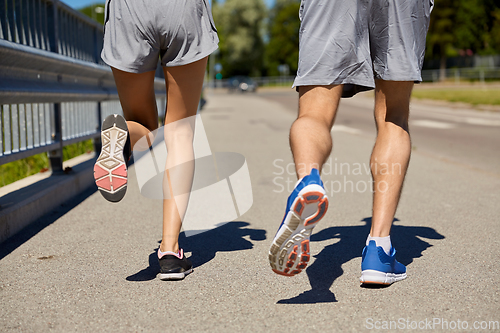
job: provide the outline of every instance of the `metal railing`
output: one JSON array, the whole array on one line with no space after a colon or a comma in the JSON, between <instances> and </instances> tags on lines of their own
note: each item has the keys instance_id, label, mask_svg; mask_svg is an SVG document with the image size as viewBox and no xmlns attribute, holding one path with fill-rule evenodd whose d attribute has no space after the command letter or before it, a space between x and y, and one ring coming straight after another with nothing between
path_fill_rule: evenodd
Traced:
<instances>
[{"instance_id":1,"label":"metal railing","mask_svg":"<svg viewBox=\"0 0 500 333\"><path fill-rule=\"evenodd\" d=\"M0 164L5 163L48 151L52 172L62 172L62 150L63 146L90 139L94 139L96 151L100 151L100 127L103 119L109 114L122 112L120 106L111 70L100 58L103 41L103 29L101 25L57 0L0 0ZM155 79L158 109L163 112L166 101L164 79Z\"/></svg>"},{"instance_id":2,"label":"metal railing","mask_svg":"<svg viewBox=\"0 0 500 333\"><path fill-rule=\"evenodd\" d=\"M496 80L500 80L500 67L473 67L469 68L449 68L444 71L444 77L441 78L441 69L426 70L422 70L422 76L423 82L439 82L443 79L459 83L462 81L478 81L483 82ZM296 76L270 76L268 77L252 77L251 79L256 83L258 87L269 87L276 86L291 87ZM210 82L210 87L215 88L227 88L231 79L223 79Z\"/></svg>"},{"instance_id":3,"label":"metal railing","mask_svg":"<svg viewBox=\"0 0 500 333\"><path fill-rule=\"evenodd\" d=\"M484 82L488 80L500 80L500 67L473 67L469 68L449 68L444 71L444 77L441 77L441 69L427 70L422 70L422 78L423 82L437 82L443 79L448 80L453 80L457 83L463 80L467 80Z\"/></svg>"}]
</instances>

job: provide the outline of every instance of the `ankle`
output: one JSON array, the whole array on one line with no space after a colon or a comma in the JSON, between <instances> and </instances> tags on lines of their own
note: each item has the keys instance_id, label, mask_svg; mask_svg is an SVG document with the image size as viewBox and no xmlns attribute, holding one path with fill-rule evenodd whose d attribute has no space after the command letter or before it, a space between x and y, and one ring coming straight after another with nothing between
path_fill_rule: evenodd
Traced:
<instances>
[{"instance_id":1,"label":"ankle","mask_svg":"<svg viewBox=\"0 0 500 333\"><path fill-rule=\"evenodd\" d=\"M375 241L377 247L379 247L379 246L383 248L386 254L390 255L392 245L390 236L380 237L375 237L370 234L369 234L366 241L366 245L368 246L371 240Z\"/></svg>"},{"instance_id":2,"label":"ankle","mask_svg":"<svg viewBox=\"0 0 500 333\"><path fill-rule=\"evenodd\" d=\"M173 244L169 244L165 242L161 241L163 242L160 245L160 251L163 252L167 252L167 251L171 252L178 253L179 249L178 243Z\"/></svg>"}]
</instances>

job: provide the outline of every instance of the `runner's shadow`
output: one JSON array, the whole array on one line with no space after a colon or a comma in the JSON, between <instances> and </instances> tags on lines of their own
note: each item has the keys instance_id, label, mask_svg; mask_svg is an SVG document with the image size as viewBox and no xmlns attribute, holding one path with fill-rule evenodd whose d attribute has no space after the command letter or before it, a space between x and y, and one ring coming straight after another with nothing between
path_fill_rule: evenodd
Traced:
<instances>
[{"instance_id":1,"label":"runner's shadow","mask_svg":"<svg viewBox=\"0 0 500 333\"><path fill-rule=\"evenodd\" d=\"M179 243L185 252L192 252L189 258L193 264L194 268L201 266L214 258L217 252L225 252L245 250L253 248L253 243L244 238L247 236L253 241L261 241L266 239L266 230L245 228L250 225L248 222L237 221L227 223L219 227L206 232L188 237L182 232L179 237ZM160 269L157 257L157 248L149 255L149 266L125 279L129 281L147 281L155 279Z\"/></svg>"},{"instance_id":2,"label":"runner's shadow","mask_svg":"<svg viewBox=\"0 0 500 333\"><path fill-rule=\"evenodd\" d=\"M326 246L318 255L314 256L315 260L306 270L311 286L311 290L302 293L292 298L278 301L279 304L302 304L326 302L336 302L335 296L330 290L334 281L343 274L342 265L355 258L361 257L361 254L371 227L371 217L362 220L366 224L358 226L339 226L327 228L311 236L311 242L325 241L331 239L340 239L336 243ZM429 227L420 227L393 225L391 231L391 238L393 245L397 251L396 257L398 261L405 265L412 263L414 258L422 257L422 252L433 245L420 239L419 237L430 239L444 239L445 237ZM400 221L395 218L395 222Z\"/></svg>"}]
</instances>

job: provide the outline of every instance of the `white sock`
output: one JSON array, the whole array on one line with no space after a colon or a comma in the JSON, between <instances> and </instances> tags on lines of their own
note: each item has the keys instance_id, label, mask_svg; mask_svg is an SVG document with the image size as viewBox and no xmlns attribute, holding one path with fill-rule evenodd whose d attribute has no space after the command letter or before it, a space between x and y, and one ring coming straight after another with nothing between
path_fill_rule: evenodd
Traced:
<instances>
[{"instance_id":1,"label":"white sock","mask_svg":"<svg viewBox=\"0 0 500 333\"><path fill-rule=\"evenodd\" d=\"M374 240L376 243L377 247L379 246L383 248L387 255L388 254L389 255L392 246L390 236L382 237L373 237L369 234L366 241L366 243L367 247L370 241L370 240Z\"/></svg>"}]
</instances>

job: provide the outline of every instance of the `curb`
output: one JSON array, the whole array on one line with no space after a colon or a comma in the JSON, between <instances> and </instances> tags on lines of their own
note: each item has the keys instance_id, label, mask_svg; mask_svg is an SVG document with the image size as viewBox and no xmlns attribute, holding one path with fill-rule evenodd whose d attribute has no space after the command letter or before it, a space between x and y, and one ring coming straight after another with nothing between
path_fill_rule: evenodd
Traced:
<instances>
[{"instance_id":1,"label":"curb","mask_svg":"<svg viewBox=\"0 0 500 333\"><path fill-rule=\"evenodd\" d=\"M95 186L93 175L93 166L95 162L95 157L93 155L85 161L81 163L81 158L78 160L79 164L71 166L72 170L69 174L51 175L41 180L39 176L32 176L35 181L33 184L22 187L4 195L0 199L0 243L3 242L57 207L63 203L73 198L92 186ZM67 163L72 164L70 159Z\"/></svg>"}]
</instances>

